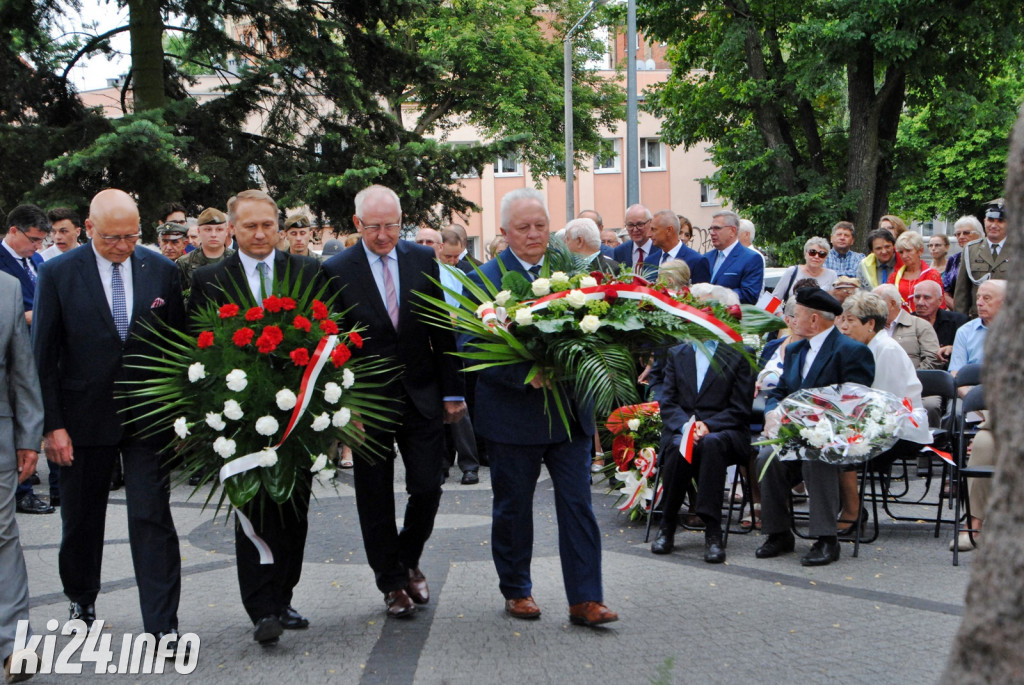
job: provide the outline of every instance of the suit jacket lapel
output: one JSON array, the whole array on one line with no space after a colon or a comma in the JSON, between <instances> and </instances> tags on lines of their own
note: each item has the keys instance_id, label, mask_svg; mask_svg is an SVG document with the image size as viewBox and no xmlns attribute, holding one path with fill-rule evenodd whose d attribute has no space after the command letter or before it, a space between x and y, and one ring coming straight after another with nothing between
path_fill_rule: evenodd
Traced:
<instances>
[{"instance_id":1,"label":"suit jacket lapel","mask_svg":"<svg viewBox=\"0 0 1024 685\"><path fill-rule=\"evenodd\" d=\"M841 334L834 327L824 341L813 361L804 380L803 387L818 387L820 384L818 380L826 362L831 359L832 353L835 346L836 337Z\"/></svg>"},{"instance_id":2,"label":"suit jacket lapel","mask_svg":"<svg viewBox=\"0 0 1024 685\"><path fill-rule=\"evenodd\" d=\"M95 254L90 242L75 251L75 256L80 262L78 273L83 285L83 289L89 302L93 304L98 309L100 317L114 336L119 336L104 290L100 276ZM133 271L133 283L136 275Z\"/></svg>"},{"instance_id":3,"label":"suit jacket lapel","mask_svg":"<svg viewBox=\"0 0 1024 685\"><path fill-rule=\"evenodd\" d=\"M412 284L415 274L415 267L412 263L412 256L409 248L400 241L396 247L396 253L399 275L398 291L399 301L399 330L404 322L412 315Z\"/></svg>"},{"instance_id":4,"label":"suit jacket lapel","mask_svg":"<svg viewBox=\"0 0 1024 685\"><path fill-rule=\"evenodd\" d=\"M697 353L691 344L686 344L681 351L680 360L681 372L685 380L683 387L687 395L684 399L690 407L695 403L696 399L699 395L699 389L697 386L696 355Z\"/></svg>"},{"instance_id":5,"label":"suit jacket lapel","mask_svg":"<svg viewBox=\"0 0 1024 685\"><path fill-rule=\"evenodd\" d=\"M356 271L354 281L360 284L363 291L363 300L372 304L374 310L380 321L385 322L390 326L390 317L387 311L386 305L378 289L375 278L370 265L369 259L363 246L360 242L355 246L356 252L353 261L353 266ZM400 273L400 282L403 280Z\"/></svg>"},{"instance_id":6,"label":"suit jacket lapel","mask_svg":"<svg viewBox=\"0 0 1024 685\"><path fill-rule=\"evenodd\" d=\"M129 335L131 333L136 321L152 306L153 299L150 298L151 286L149 275L150 271L150 265L145 256L141 251L148 248L136 247L131 260L133 299L133 306L129 323Z\"/></svg>"},{"instance_id":7,"label":"suit jacket lapel","mask_svg":"<svg viewBox=\"0 0 1024 685\"><path fill-rule=\"evenodd\" d=\"M804 352L808 347L808 340L800 340L787 346L785 351L784 374L786 387L792 391L800 388L802 383L801 378L801 370L804 357Z\"/></svg>"}]
</instances>

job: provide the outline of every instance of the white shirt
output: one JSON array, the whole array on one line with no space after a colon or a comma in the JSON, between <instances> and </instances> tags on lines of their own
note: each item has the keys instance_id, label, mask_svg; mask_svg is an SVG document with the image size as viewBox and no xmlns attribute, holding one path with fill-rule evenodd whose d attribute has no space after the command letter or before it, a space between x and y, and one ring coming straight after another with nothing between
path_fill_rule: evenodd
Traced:
<instances>
[{"instance_id":1,"label":"white shirt","mask_svg":"<svg viewBox=\"0 0 1024 685\"><path fill-rule=\"evenodd\" d=\"M108 306L113 315L112 274L113 262L100 255L96 250L95 245L90 242L90 246L93 251ZM121 265L120 274L125 290L125 300L126 312L130 322L132 317L134 299L133 293L132 259L130 255Z\"/></svg>"},{"instance_id":2,"label":"white shirt","mask_svg":"<svg viewBox=\"0 0 1024 685\"><path fill-rule=\"evenodd\" d=\"M264 296L260 289L260 278L257 266L261 262L267 264L269 268L267 275L264 278L266 282L268 293L272 294L274 279L274 259L276 255L276 248L271 254L262 260L258 260L245 254L239 249L239 255L243 270L249 285L256 302L262 304Z\"/></svg>"},{"instance_id":3,"label":"white shirt","mask_svg":"<svg viewBox=\"0 0 1024 685\"><path fill-rule=\"evenodd\" d=\"M834 330L834 325L816 335L808 339L808 349L801 370L801 378L806 377L827 336Z\"/></svg>"},{"instance_id":4,"label":"white shirt","mask_svg":"<svg viewBox=\"0 0 1024 685\"><path fill-rule=\"evenodd\" d=\"M922 396L922 386L912 362L904 349L883 330L878 332L867 344L875 359L875 373L872 388L888 392L900 399L909 398L914 409L920 409L917 429L911 423L899 431L899 437L922 444L930 444L932 440L927 424L927 415L923 407Z\"/></svg>"},{"instance_id":5,"label":"white shirt","mask_svg":"<svg viewBox=\"0 0 1024 685\"><path fill-rule=\"evenodd\" d=\"M530 264L524 261L516 255L514 251L512 251L512 254L520 264L524 270L528 273L531 280L535 277L533 275L530 271L531 268L535 266L542 266L544 261L543 257L535 264ZM511 247L507 249L511 251Z\"/></svg>"},{"instance_id":6,"label":"white shirt","mask_svg":"<svg viewBox=\"0 0 1024 685\"><path fill-rule=\"evenodd\" d=\"M64 254L55 243L39 253L42 258L46 261L62 254Z\"/></svg>"},{"instance_id":7,"label":"white shirt","mask_svg":"<svg viewBox=\"0 0 1024 685\"><path fill-rule=\"evenodd\" d=\"M677 255L684 244L680 241L674 247L667 251L663 251L663 254L661 260L661 264L671 259L677 259Z\"/></svg>"}]
</instances>

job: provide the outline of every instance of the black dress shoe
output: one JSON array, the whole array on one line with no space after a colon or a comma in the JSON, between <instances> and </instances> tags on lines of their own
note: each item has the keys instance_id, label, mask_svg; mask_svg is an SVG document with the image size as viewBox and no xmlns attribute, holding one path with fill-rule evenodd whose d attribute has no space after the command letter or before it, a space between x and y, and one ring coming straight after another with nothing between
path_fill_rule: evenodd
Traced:
<instances>
[{"instance_id":1,"label":"black dress shoe","mask_svg":"<svg viewBox=\"0 0 1024 685\"><path fill-rule=\"evenodd\" d=\"M784 553L788 553L794 551L795 547L795 540L793 534L789 531L782 533L776 533L770 534L765 542L755 551L755 556L760 559L776 557Z\"/></svg>"},{"instance_id":2,"label":"black dress shoe","mask_svg":"<svg viewBox=\"0 0 1024 685\"><path fill-rule=\"evenodd\" d=\"M276 643L283 632L283 628L278 616L272 615L261 618L256 622L253 634L253 639L263 645L268 645Z\"/></svg>"},{"instance_id":3,"label":"black dress shoe","mask_svg":"<svg viewBox=\"0 0 1024 685\"><path fill-rule=\"evenodd\" d=\"M708 535L705 540L704 562L715 564L722 563L726 560L726 552L720 535Z\"/></svg>"},{"instance_id":4,"label":"black dress shoe","mask_svg":"<svg viewBox=\"0 0 1024 685\"><path fill-rule=\"evenodd\" d=\"M477 470L473 470L464 472L461 480L461 484L466 485L479 484L479 476Z\"/></svg>"},{"instance_id":5,"label":"black dress shoe","mask_svg":"<svg viewBox=\"0 0 1024 685\"><path fill-rule=\"evenodd\" d=\"M61 506L61 498L59 493L51 493L49 499L50 505L55 508Z\"/></svg>"},{"instance_id":6,"label":"black dress shoe","mask_svg":"<svg viewBox=\"0 0 1024 685\"><path fill-rule=\"evenodd\" d=\"M293 608L290 604L282 612L279 618L280 623L283 629L288 630L306 629L309 625L309 621Z\"/></svg>"},{"instance_id":7,"label":"black dress shoe","mask_svg":"<svg viewBox=\"0 0 1024 685\"><path fill-rule=\"evenodd\" d=\"M845 527L837 529L837 537L848 537L854 535L856 531L856 522L855 522ZM862 531L868 522L868 514L866 508L862 508L860 516ZM840 523L846 522L845 520L841 520Z\"/></svg>"},{"instance_id":8,"label":"black dress shoe","mask_svg":"<svg viewBox=\"0 0 1024 685\"><path fill-rule=\"evenodd\" d=\"M674 548L674 534L665 529L659 529L657 536L651 547L652 554L665 555L670 554Z\"/></svg>"},{"instance_id":9,"label":"black dress shoe","mask_svg":"<svg viewBox=\"0 0 1024 685\"><path fill-rule=\"evenodd\" d=\"M41 485L41 479L37 473L33 473L33 475L29 477L28 482L31 485Z\"/></svg>"},{"instance_id":10,"label":"black dress shoe","mask_svg":"<svg viewBox=\"0 0 1024 685\"><path fill-rule=\"evenodd\" d=\"M95 604L84 605L77 602L71 602L69 606L69 619L74 620L78 619L84 621L87 627L91 627L96 619Z\"/></svg>"},{"instance_id":11,"label":"black dress shoe","mask_svg":"<svg viewBox=\"0 0 1024 685\"><path fill-rule=\"evenodd\" d=\"M839 560L841 548L839 542L834 538L828 539L822 538L815 542L812 546L809 552L801 558L801 566L823 566Z\"/></svg>"},{"instance_id":12,"label":"black dress shoe","mask_svg":"<svg viewBox=\"0 0 1024 685\"><path fill-rule=\"evenodd\" d=\"M202 476L199 474L192 474L188 480L188 486L193 487L199 486L202 482Z\"/></svg>"},{"instance_id":13,"label":"black dress shoe","mask_svg":"<svg viewBox=\"0 0 1024 685\"><path fill-rule=\"evenodd\" d=\"M38 497L34 493L30 492L16 502L16 511L20 513L31 514L51 514L55 512L54 507Z\"/></svg>"},{"instance_id":14,"label":"black dress shoe","mask_svg":"<svg viewBox=\"0 0 1024 685\"><path fill-rule=\"evenodd\" d=\"M163 631L159 632L155 635L158 647L165 637L172 636L166 641L164 654L169 658L174 658L180 653L186 656L189 652L189 644L179 642L179 634L177 629L172 628L167 631Z\"/></svg>"}]
</instances>

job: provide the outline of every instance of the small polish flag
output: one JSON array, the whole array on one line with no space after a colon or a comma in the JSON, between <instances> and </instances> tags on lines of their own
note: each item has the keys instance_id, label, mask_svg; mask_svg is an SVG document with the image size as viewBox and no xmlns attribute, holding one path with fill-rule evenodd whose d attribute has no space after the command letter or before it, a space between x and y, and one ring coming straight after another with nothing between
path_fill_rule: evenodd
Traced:
<instances>
[{"instance_id":1,"label":"small polish flag","mask_svg":"<svg viewBox=\"0 0 1024 685\"><path fill-rule=\"evenodd\" d=\"M775 314L783 302L768 292L764 292L757 301L756 306L770 313Z\"/></svg>"}]
</instances>

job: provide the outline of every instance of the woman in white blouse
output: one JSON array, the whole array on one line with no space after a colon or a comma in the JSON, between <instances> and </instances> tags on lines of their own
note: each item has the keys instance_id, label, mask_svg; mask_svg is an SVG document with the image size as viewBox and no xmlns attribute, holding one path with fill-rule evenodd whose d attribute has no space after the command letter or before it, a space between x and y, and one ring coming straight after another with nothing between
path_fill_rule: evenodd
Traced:
<instances>
[{"instance_id":1,"label":"woman in white blouse","mask_svg":"<svg viewBox=\"0 0 1024 685\"><path fill-rule=\"evenodd\" d=\"M912 362L901 346L889 336L885 329L888 315L888 305L879 295L867 292L856 292L843 302L843 313L836 321L838 327L847 336L867 345L873 354L875 362L875 375L872 387L910 400L919 425L902 427L899 433L900 439L892 448L873 460L876 464L890 463L903 455L914 457L919 453L921 445L932 443L921 395L922 386ZM864 516L858 510L858 494L856 472L842 473L840 482L843 510L840 517L840 536L852 534L858 516Z\"/></svg>"}]
</instances>

